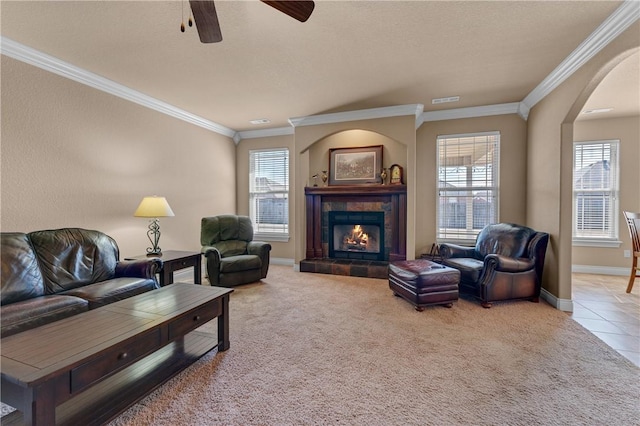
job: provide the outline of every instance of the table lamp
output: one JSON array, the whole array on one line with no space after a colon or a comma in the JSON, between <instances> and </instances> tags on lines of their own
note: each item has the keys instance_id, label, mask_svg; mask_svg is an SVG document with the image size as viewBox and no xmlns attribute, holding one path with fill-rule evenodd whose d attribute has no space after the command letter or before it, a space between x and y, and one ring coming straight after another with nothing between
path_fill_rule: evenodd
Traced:
<instances>
[{"instance_id":1,"label":"table lamp","mask_svg":"<svg viewBox=\"0 0 640 426\"><path fill-rule=\"evenodd\" d=\"M165 197L151 196L146 196L140 203L134 214L135 217L141 217L152 218L147 234L152 246L147 248L147 256L161 256L162 252L158 244L161 235L158 217L171 217L175 216Z\"/></svg>"}]
</instances>

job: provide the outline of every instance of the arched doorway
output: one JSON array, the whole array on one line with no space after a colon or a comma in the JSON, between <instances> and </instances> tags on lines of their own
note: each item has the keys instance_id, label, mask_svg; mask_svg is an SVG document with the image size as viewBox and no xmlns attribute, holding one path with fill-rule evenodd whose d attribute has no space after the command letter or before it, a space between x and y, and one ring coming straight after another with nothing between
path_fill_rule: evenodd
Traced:
<instances>
[{"instance_id":1,"label":"arched doorway","mask_svg":"<svg viewBox=\"0 0 640 426\"><path fill-rule=\"evenodd\" d=\"M572 318L629 359L640 366L640 353L637 334L637 307L640 300L640 290L630 295L625 294L629 271L630 259L624 258L624 249L630 246L626 226L621 219L623 210L640 211L640 198L637 191L640 186L640 110L640 49L632 49L605 66L594 78L576 101L565 122L573 126L573 142L581 143L575 154L574 159L578 159L580 151L587 147L595 151L601 147L599 154L578 166L575 161L571 165L575 183L597 174L599 182L610 182L617 187L617 197L608 206L604 204L605 198L600 198L602 205L596 203L590 206L588 212L589 217L597 219L590 225L577 227L583 232L590 226L599 229L598 219L608 218L608 225L616 232L621 244L614 241L574 241L571 252L572 265L571 290L573 305ZM572 217L572 229L576 229L576 223L585 223L581 218L584 211L579 208L581 199L575 198ZM618 180L614 179L619 171Z\"/></svg>"}]
</instances>

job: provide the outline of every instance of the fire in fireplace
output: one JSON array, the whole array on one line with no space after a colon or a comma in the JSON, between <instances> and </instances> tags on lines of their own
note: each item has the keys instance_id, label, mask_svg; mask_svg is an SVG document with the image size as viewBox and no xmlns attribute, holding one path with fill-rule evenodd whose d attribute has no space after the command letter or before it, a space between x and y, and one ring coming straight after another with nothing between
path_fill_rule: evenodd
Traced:
<instances>
[{"instance_id":1,"label":"fire in fireplace","mask_svg":"<svg viewBox=\"0 0 640 426\"><path fill-rule=\"evenodd\" d=\"M364 232L364 228L360 225L355 225L350 232L343 235L341 248L347 250L370 251L369 244L369 235ZM373 238L372 241L376 241Z\"/></svg>"},{"instance_id":2,"label":"fire in fireplace","mask_svg":"<svg viewBox=\"0 0 640 426\"><path fill-rule=\"evenodd\" d=\"M329 258L370 260L384 260L384 212L356 212L330 211L328 224L329 248Z\"/></svg>"}]
</instances>

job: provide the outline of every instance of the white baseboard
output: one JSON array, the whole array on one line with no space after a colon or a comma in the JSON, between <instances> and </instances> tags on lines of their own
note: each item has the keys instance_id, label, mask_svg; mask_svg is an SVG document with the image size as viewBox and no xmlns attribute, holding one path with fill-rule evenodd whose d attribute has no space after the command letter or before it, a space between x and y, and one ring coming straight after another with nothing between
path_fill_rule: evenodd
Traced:
<instances>
[{"instance_id":1,"label":"white baseboard","mask_svg":"<svg viewBox=\"0 0 640 426\"><path fill-rule=\"evenodd\" d=\"M552 306L559 310L567 312L573 312L573 304L572 300L568 299L560 299L543 288L542 287L540 297L547 302Z\"/></svg>"},{"instance_id":2,"label":"white baseboard","mask_svg":"<svg viewBox=\"0 0 640 426\"><path fill-rule=\"evenodd\" d=\"M271 257L270 260L270 264L284 265L289 266L294 266L294 259L284 258L277 258Z\"/></svg>"},{"instance_id":3,"label":"white baseboard","mask_svg":"<svg viewBox=\"0 0 640 426\"><path fill-rule=\"evenodd\" d=\"M630 268L614 267L599 266L587 265L572 265L572 272L577 273L599 274L602 275L609 275L628 276L630 273Z\"/></svg>"}]
</instances>

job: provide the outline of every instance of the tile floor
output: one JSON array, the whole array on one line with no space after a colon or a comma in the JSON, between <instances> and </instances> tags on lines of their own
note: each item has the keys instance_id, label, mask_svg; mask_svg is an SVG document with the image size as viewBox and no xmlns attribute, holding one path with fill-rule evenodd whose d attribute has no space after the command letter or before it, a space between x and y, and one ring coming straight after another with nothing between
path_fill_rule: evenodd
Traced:
<instances>
[{"instance_id":1,"label":"tile floor","mask_svg":"<svg viewBox=\"0 0 640 426\"><path fill-rule=\"evenodd\" d=\"M632 292L628 295L625 291L628 283L628 276L595 275L591 274L573 273L572 278L573 303L574 311L570 315L576 321L621 354L640 367L640 278L636 278Z\"/></svg>"}]
</instances>

